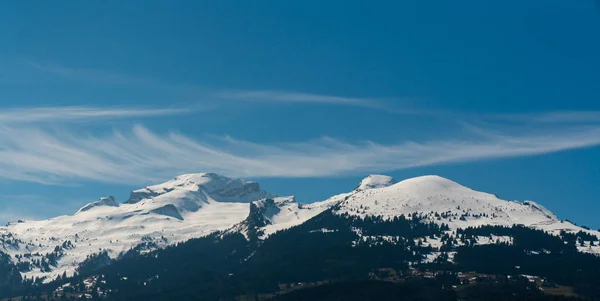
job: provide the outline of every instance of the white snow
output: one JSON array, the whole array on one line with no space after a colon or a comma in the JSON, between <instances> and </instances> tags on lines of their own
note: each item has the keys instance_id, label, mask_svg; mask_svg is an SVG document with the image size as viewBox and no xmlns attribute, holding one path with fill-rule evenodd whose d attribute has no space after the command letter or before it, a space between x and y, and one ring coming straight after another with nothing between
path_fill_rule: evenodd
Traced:
<instances>
[{"instance_id":1,"label":"white snow","mask_svg":"<svg viewBox=\"0 0 600 301\"><path fill-rule=\"evenodd\" d=\"M354 190L364 190L376 188L381 188L390 186L396 183L397 183L392 177L383 175L369 175L361 181L357 188Z\"/></svg>"},{"instance_id":2,"label":"white snow","mask_svg":"<svg viewBox=\"0 0 600 301\"><path fill-rule=\"evenodd\" d=\"M561 230L572 232L583 231L600 237L600 232L584 229L569 222L559 220L551 211L532 201L520 202L503 200L492 194L476 191L444 178L432 175L412 178L390 185L382 185L367 189L361 188L362 183L381 182L379 178L370 176L363 180L356 190L347 194L339 195L325 202L339 203L338 214L348 214L362 217L369 216L380 216L387 218L403 215L407 217L417 212L427 220L442 224L447 224L451 230L486 225L494 225L505 226L522 225L543 230L555 235L559 234ZM600 254L600 246L579 247L580 251ZM481 239L479 243L485 243Z\"/></svg>"},{"instance_id":3,"label":"white snow","mask_svg":"<svg viewBox=\"0 0 600 301\"><path fill-rule=\"evenodd\" d=\"M194 174L181 176L163 184L149 187L133 192L131 197L144 196L120 205L111 196L89 204L70 216L61 216L47 220L12 223L5 227L0 227L0 250L10 255L18 263L17 256L31 256L20 261L31 261L54 251L56 247L70 240L73 246L62 249L63 256L59 259L56 267L51 267L52 271L48 272L41 271L38 267L22 274L27 277L47 277L47 281L52 280L64 272L70 275L74 273L78 264L85 260L87 256L105 250L113 258L143 242L149 241L159 247L207 235L216 231L225 230L245 219L249 213L249 202L272 196L261 190L257 183L227 178L213 174Z\"/></svg>"},{"instance_id":4,"label":"white snow","mask_svg":"<svg viewBox=\"0 0 600 301\"><path fill-rule=\"evenodd\" d=\"M143 242L150 243L149 249L153 249L207 235L222 230L237 231L247 235L251 203L265 222L260 239L264 239L276 232L296 226L335 206L335 214L347 213L356 216L379 215L387 218L418 213L428 220L441 224L447 224L452 231L470 226L491 225L510 226L520 224L557 234L562 230L573 232L583 231L600 237L599 231L586 230L571 223L561 221L551 212L542 206L531 201L521 202L500 200L496 195L475 191L440 176L424 176L397 182L388 176L372 175L365 178L355 190L334 196L325 201L309 204L299 204L294 197L277 197L261 190L258 183L224 177L209 173L183 175L165 183L134 191L128 201L122 204L110 197L85 205L75 215L63 216L41 221L29 221L13 223L0 228L0 251L10 254L15 262L34 262L59 247L61 255L56 266L51 266L51 271L42 271L38 266L22 274L27 277L46 277L46 282L65 272L70 276L87 256L106 250L112 259ZM510 238L504 237L478 237L478 243L510 242ZM600 246L580 246L578 250L600 255ZM430 244L435 248L442 244L438 239L430 239L424 245ZM335 229L320 229L326 233ZM362 234L361 229L355 229L358 235Z\"/></svg>"},{"instance_id":5,"label":"white snow","mask_svg":"<svg viewBox=\"0 0 600 301\"><path fill-rule=\"evenodd\" d=\"M309 233L334 233L339 231L336 229L333 230L325 228L320 228L322 229L314 230L309 231Z\"/></svg>"},{"instance_id":6,"label":"white snow","mask_svg":"<svg viewBox=\"0 0 600 301\"><path fill-rule=\"evenodd\" d=\"M380 215L386 217L391 217L411 214L417 212L427 216L431 220L447 224L453 229L487 224L509 226L514 224L533 225L548 225L561 222L537 207L514 201L504 201L492 194L475 191L447 179L437 176L424 176L406 180L390 186L365 190L357 190L341 202L341 207L337 212L360 216L373 215ZM437 219L435 212L439 215L445 213L449 217ZM466 220L459 220L464 215Z\"/></svg>"},{"instance_id":7,"label":"white snow","mask_svg":"<svg viewBox=\"0 0 600 301\"><path fill-rule=\"evenodd\" d=\"M293 197L289 197L285 198L276 198L275 203L279 210L275 211L270 211L268 217L272 224L266 226L264 230L264 238L278 231L290 228L302 224L330 207L324 206L307 206L298 204Z\"/></svg>"},{"instance_id":8,"label":"white snow","mask_svg":"<svg viewBox=\"0 0 600 301\"><path fill-rule=\"evenodd\" d=\"M253 202L253 204L258 212L255 214L260 214L260 217L266 222L266 226L259 228L262 232L260 239L265 239L269 236L279 231L287 229L301 224L330 208L331 203L327 203L299 204L292 195L287 197L278 197L270 199L265 199ZM249 222L246 220L230 229L230 232L239 232L243 234L247 237ZM257 218L252 216L248 218Z\"/></svg>"},{"instance_id":9,"label":"white snow","mask_svg":"<svg viewBox=\"0 0 600 301\"><path fill-rule=\"evenodd\" d=\"M86 205L80 209L78 210L76 214L83 212L102 206L115 207L119 207L121 203L118 203L114 197L110 196L108 197L104 197L99 200Z\"/></svg>"}]
</instances>

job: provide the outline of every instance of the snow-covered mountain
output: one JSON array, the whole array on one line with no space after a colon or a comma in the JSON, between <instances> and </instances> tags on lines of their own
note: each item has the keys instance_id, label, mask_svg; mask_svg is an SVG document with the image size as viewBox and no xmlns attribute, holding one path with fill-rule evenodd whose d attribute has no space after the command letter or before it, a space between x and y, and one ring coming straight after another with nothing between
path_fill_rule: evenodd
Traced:
<instances>
[{"instance_id":1,"label":"snow-covered mountain","mask_svg":"<svg viewBox=\"0 0 600 301\"><path fill-rule=\"evenodd\" d=\"M483 225L495 225L510 226L516 224L520 224L547 230L574 230L579 228L569 223L563 223L552 213L540 205L530 201L522 202L501 200L496 195L476 191L444 178L437 176L425 176L413 178L398 182L388 177L382 176L370 176L363 180L356 190L346 195L344 200L340 202L337 212L361 216L372 215L390 217L419 213L431 221L449 224L452 229Z\"/></svg>"},{"instance_id":2,"label":"snow-covered mountain","mask_svg":"<svg viewBox=\"0 0 600 301\"><path fill-rule=\"evenodd\" d=\"M73 215L58 217L42 221L22 221L0 228L0 251L10 254L26 277L46 277L50 280L63 273L71 274L87 256L105 250L112 259L134 247L141 246L138 250L142 252L198 237L205 236L218 231L239 232L249 239L263 240L278 231L300 225L326 211L342 216L381 216L385 218L404 216L408 218L417 214L426 221L447 225L451 231L472 226L489 225L509 226L518 224L544 230L557 235L563 230L570 232L583 231L600 237L600 232L583 229L569 222L559 220L555 215L540 205L530 201L522 202L501 200L495 195L476 191L444 178L436 176L424 176L398 182L391 177L379 175L371 175L362 180L354 190L334 196L324 201L308 204L299 204L294 197L277 197L261 190L258 183L224 177L216 174L205 173L183 175L165 183L134 191L125 203L120 203L110 196L84 206ZM578 246L581 251L600 254L600 246Z\"/></svg>"},{"instance_id":3,"label":"snow-covered mountain","mask_svg":"<svg viewBox=\"0 0 600 301\"><path fill-rule=\"evenodd\" d=\"M150 249L176 243L227 229L247 218L250 211L249 202L274 197L269 193L262 191L257 183L236 179L232 179L214 174L204 173L183 175L165 183L132 192L130 199L124 203L119 203L112 197L103 198L84 206L73 215L63 216L40 221L19 221L0 228L0 251L9 254L20 266L23 275L29 277L46 277L51 280L65 272L72 274L78 265L90 255L106 250L112 259L142 243Z\"/></svg>"},{"instance_id":4,"label":"snow-covered mountain","mask_svg":"<svg viewBox=\"0 0 600 301\"><path fill-rule=\"evenodd\" d=\"M425 222L431 221L440 225L445 224L453 231L460 228L476 227L485 225L504 226L522 225L528 227L543 230L554 235L559 235L561 231L575 233L580 231L600 237L600 232L586 229L570 222L561 220L550 211L541 205L531 201L520 202L503 200L492 194L476 191L444 178L437 176L425 176L413 178L398 182L388 176L372 175L364 179L354 191L336 196L323 203L335 203L333 210L337 215L347 214L360 217L371 216L379 216L389 219L403 215L408 218L416 213ZM600 246L586 243L577 246L580 251L600 255Z\"/></svg>"},{"instance_id":5,"label":"snow-covered mountain","mask_svg":"<svg viewBox=\"0 0 600 301\"><path fill-rule=\"evenodd\" d=\"M260 200L252 203L249 217L229 231L238 231L249 237L264 239L277 231L299 225L327 210L332 210L336 215L367 216L380 216L387 219L402 216L409 217L416 214L424 221L447 225L451 231L461 228L476 227L485 225L506 226L521 225L546 231L557 236L562 231L575 233L581 231L600 237L600 232L586 229L567 221L562 221L546 208L532 201L523 202L502 200L493 194L475 191L450 180L437 176L425 176L413 178L398 182L391 177L382 175L369 175L361 181L353 191L334 196L327 200L310 204L298 204L293 197ZM577 247L582 251L600 255L600 246L587 245Z\"/></svg>"}]
</instances>

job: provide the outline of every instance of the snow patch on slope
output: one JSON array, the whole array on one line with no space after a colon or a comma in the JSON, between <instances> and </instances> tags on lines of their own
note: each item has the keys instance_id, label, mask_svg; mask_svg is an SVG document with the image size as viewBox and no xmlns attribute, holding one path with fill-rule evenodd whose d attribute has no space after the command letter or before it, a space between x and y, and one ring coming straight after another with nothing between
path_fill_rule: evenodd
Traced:
<instances>
[{"instance_id":1,"label":"snow patch on slope","mask_svg":"<svg viewBox=\"0 0 600 301\"><path fill-rule=\"evenodd\" d=\"M542 213L546 215L549 219L556 220L558 220L558 216L557 218L552 212L541 205L535 202L527 200L523 202L524 205L528 205L538 210Z\"/></svg>"},{"instance_id":2,"label":"snow patch on slope","mask_svg":"<svg viewBox=\"0 0 600 301\"><path fill-rule=\"evenodd\" d=\"M330 204L317 203L309 204L299 204L292 195L287 197L282 197L265 199L253 202L250 208L250 213L247 219L232 228L229 232L239 232L245 235L249 239L255 238L264 239L278 231L284 230L299 225L330 208Z\"/></svg>"}]
</instances>

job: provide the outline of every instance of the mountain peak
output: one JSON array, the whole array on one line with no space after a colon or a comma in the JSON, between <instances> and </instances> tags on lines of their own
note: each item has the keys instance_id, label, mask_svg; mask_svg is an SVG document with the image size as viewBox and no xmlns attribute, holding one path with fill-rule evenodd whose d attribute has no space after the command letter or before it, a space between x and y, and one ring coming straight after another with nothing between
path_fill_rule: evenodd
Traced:
<instances>
[{"instance_id":1,"label":"mountain peak","mask_svg":"<svg viewBox=\"0 0 600 301\"><path fill-rule=\"evenodd\" d=\"M549 210L534 202L504 201L492 194L476 191L439 176L428 175L397 182L391 177L383 175L371 175L362 180L356 190L334 196L325 201L307 204L298 203L293 196L277 197L261 190L256 182L234 179L212 173L183 174L166 182L134 191L127 204L120 204L112 197L102 198L83 207L75 215L58 217L41 221L20 221L0 228L0 250L33 265L39 258L25 258L25 254L37 253L42 254L53 253L58 243L73 240L76 244L72 248L63 250L66 256L48 270L32 269L21 273L29 278L44 276L48 281L65 272L73 273L79 264L99 249L108 249L110 258L143 244L146 251L222 231L241 233L249 239L265 239L277 232L300 225L324 213L358 217L375 216L387 219L402 216L409 217L417 215L420 221L448 226L451 230L484 225L510 226L519 224L557 233L562 230L574 232L585 230L567 222L561 222ZM313 229L322 234L334 230L326 227ZM2 237L10 240L12 244L2 244ZM593 252L600 254L600 249L585 247Z\"/></svg>"},{"instance_id":2,"label":"mountain peak","mask_svg":"<svg viewBox=\"0 0 600 301\"><path fill-rule=\"evenodd\" d=\"M396 184L397 182L396 180L389 176L383 175L369 175L362 180L356 188L355 190L365 190L370 189L387 187Z\"/></svg>"},{"instance_id":3,"label":"mountain peak","mask_svg":"<svg viewBox=\"0 0 600 301\"><path fill-rule=\"evenodd\" d=\"M556 225L557 219L551 212L540 205L532 202L519 202L502 200L493 194L477 191L445 178L433 175L427 175L404 180L392 185L370 189L355 190L349 194L341 195L339 206L334 211L340 214L346 214L361 216L381 216L385 218L390 218L402 215L408 216L415 213L420 214L422 219L437 223L445 223L452 229L489 224L507 226L518 224L543 227L550 229ZM368 177L364 181L366 185L371 181L375 184L379 183L376 177Z\"/></svg>"},{"instance_id":4,"label":"mountain peak","mask_svg":"<svg viewBox=\"0 0 600 301\"><path fill-rule=\"evenodd\" d=\"M99 199L100 200L88 204L84 206L76 212L76 214L78 213L85 212L97 207L119 207L120 205L113 196L109 196L107 197L103 197Z\"/></svg>"},{"instance_id":5,"label":"mountain peak","mask_svg":"<svg viewBox=\"0 0 600 301\"><path fill-rule=\"evenodd\" d=\"M201 194L207 194L215 200L223 202L234 201L248 202L263 198L271 197L271 195L261 190L260 186L256 182L230 178L214 173L198 173L194 174L186 174L178 176L171 180L161 184L146 187L132 192L127 204L134 204L139 202L144 199L148 199L167 194L173 191L178 191L197 192Z\"/></svg>"},{"instance_id":6,"label":"mountain peak","mask_svg":"<svg viewBox=\"0 0 600 301\"><path fill-rule=\"evenodd\" d=\"M457 189L470 189L458 183L446 178L436 175L425 175L404 180L398 183L398 186L404 188L411 188L421 190L426 190L435 191Z\"/></svg>"}]
</instances>

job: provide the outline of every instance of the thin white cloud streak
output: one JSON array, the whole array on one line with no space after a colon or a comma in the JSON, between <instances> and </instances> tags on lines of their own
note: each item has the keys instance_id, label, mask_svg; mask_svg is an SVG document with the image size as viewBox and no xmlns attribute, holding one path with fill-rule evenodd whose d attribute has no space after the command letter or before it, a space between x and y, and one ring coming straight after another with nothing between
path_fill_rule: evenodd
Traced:
<instances>
[{"instance_id":1,"label":"thin white cloud streak","mask_svg":"<svg viewBox=\"0 0 600 301\"><path fill-rule=\"evenodd\" d=\"M74 68L48 63L41 63L33 61L25 61L26 65L36 70L51 74L53 74L74 80L78 80L98 84L134 85L150 85L157 84L155 81L125 74L111 72L102 70L85 68Z\"/></svg>"},{"instance_id":2,"label":"thin white cloud streak","mask_svg":"<svg viewBox=\"0 0 600 301\"><path fill-rule=\"evenodd\" d=\"M141 117L151 117L165 115L181 114L190 110L188 109L148 108L122 107L98 107L76 106L67 106L63 107L41 107L19 108L11 108L0 110L0 124L22 123L43 122L72 121L89 121L97 119L109 119Z\"/></svg>"},{"instance_id":3,"label":"thin white cloud streak","mask_svg":"<svg viewBox=\"0 0 600 301\"><path fill-rule=\"evenodd\" d=\"M429 109L426 110L413 107L410 103L415 101L405 98L365 98L340 96L289 91L265 90L248 90L236 91L232 90L214 93L213 95L220 99L227 101L240 101L261 103L290 104L306 104L346 106L368 108L394 114L405 115L458 117L458 114L452 112Z\"/></svg>"},{"instance_id":4,"label":"thin white cloud streak","mask_svg":"<svg viewBox=\"0 0 600 301\"><path fill-rule=\"evenodd\" d=\"M488 116L493 119L498 119L502 120L519 122L542 123L552 124L567 123L575 124L577 123L581 124L586 123L600 123L600 111L554 111L550 112L516 114L496 115Z\"/></svg>"},{"instance_id":5,"label":"thin white cloud streak","mask_svg":"<svg viewBox=\"0 0 600 301\"><path fill-rule=\"evenodd\" d=\"M165 90L171 93L203 98L209 100L230 101L238 101L272 103L291 103L300 104L304 103L321 104L329 104L351 106L356 106L368 108L377 109L398 113L416 113L409 110L399 109L391 106L380 99L349 97L308 93L288 91L264 90L234 90L215 92L210 92L205 89L201 89L195 86L173 83L167 83L157 80L100 70L81 68L74 68L53 64L43 64L32 61L27 61L27 65L36 70L55 75L66 79L89 82L89 83L111 85L122 85L157 88Z\"/></svg>"},{"instance_id":6,"label":"thin white cloud streak","mask_svg":"<svg viewBox=\"0 0 600 301\"><path fill-rule=\"evenodd\" d=\"M280 90L236 90L212 91L187 84L170 83L159 80L115 72L97 69L69 67L51 63L42 63L34 61L25 61L26 65L38 71L56 76L58 78L102 85L115 85L130 86L142 89L150 88L165 91L172 95L182 95L196 99L201 99L204 105L217 103L229 106L235 102L245 102L279 104L307 104L348 106L368 108L401 115L411 115L470 119L477 118L520 122L543 123L594 122L600 122L600 111L590 111L586 112L578 111L551 112L527 114L511 114L497 115L470 113L462 113L443 110L429 109L420 109L409 103L415 102L406 98L393 98L387 99L377 98L342 96Z\"/></svg>"},{"instance_id":7,"label":"thin white cloud streak","mask_svg":"<svg viewBox=\"0 0 600 301\"><path fill-rule=\"evenodd\" d=\"M0 127L0 177L5 179L67 185L84 180L128 184L144 184L164 180L181 173L200 172L215 172L236 177L321 177L391 171L414 167L510 157L535 155L600 145L600 126L572 127L516 135L498 134L483 130L477 136L420 142L405 142L387 145L371 142L349 143L330 138L292 144L262 144L239 140L228 137L211 141L201 141L176 133L156 133L138 124L129 132L115 132L104 135L77 135L68 130L51 131L21 127Z\"/></svg>"},{"instance_id":8,"label":"thin white cloud streak","mask_svg":"<svg viewBox=\"0 0 600 301\"><path fill-rule=\"evenodd\" d=\"M362 106L372 106L376 107L381 105L378 101L370 99L315 94L285 91L261 90L254 90L236 91L232 90L213 93L218 99L243 100L248 100L270 102L305 103L338 104ZM67 78L102 84L139 85L150 85L154 86L159 85L165 88L178 89L188 92L195 90L193 87L187 85L165 84L158 81L129 75L94 69L78 68L74 68L53 64L44 64L33 61L26 61L27 65L37 70L48 73ZM196 92L205 92L197 90Z\"/></svg>"},{"instance_id":9,"label":"thin white cloud streak","mask_svg":"<svg viewBox=\"0 0 600 301\"><path fill-rule=\"evenodd\" d=\"M55 75L66 79L82 81L95 84L137 86L141 88L152 88L165 90L174 95L184 95L198 99L203 99L208 102L247 101L269 103L316 104L330 104L344 106L355 106L380 110L395 114L408 115L433 116L460 119L470 119L497 120L532 123L600 123L600 111L556 111L526 114L482 114L475 112L469 113L430 109L421 109L410 104L414 101L408 98L393 98L389 99L362 97L354 97L318 94L292 91L270 90L238 90L212 91L193 85L173 83L168 83L163 81L104 70L84 68L74 68L50 63L45 64L34 61L26 61L25 64L36 70Z\"/></svg>"},{"instance_id":10,"label":"thin white cloud streak","mask_svg":"<svg viewBox=\"0 0 600 301\"><path fill-rule=\"evenodd\" d=\"M229 91L216 93L216 96L227 99L233 99L257 101L272 102L295 103L306 103L329 104L348 105L370 107L382 107L383 104L380 101L372 99L335 96L285 91L257 90L249 90L245 91Z\"/></svg>"}]
</instances>

